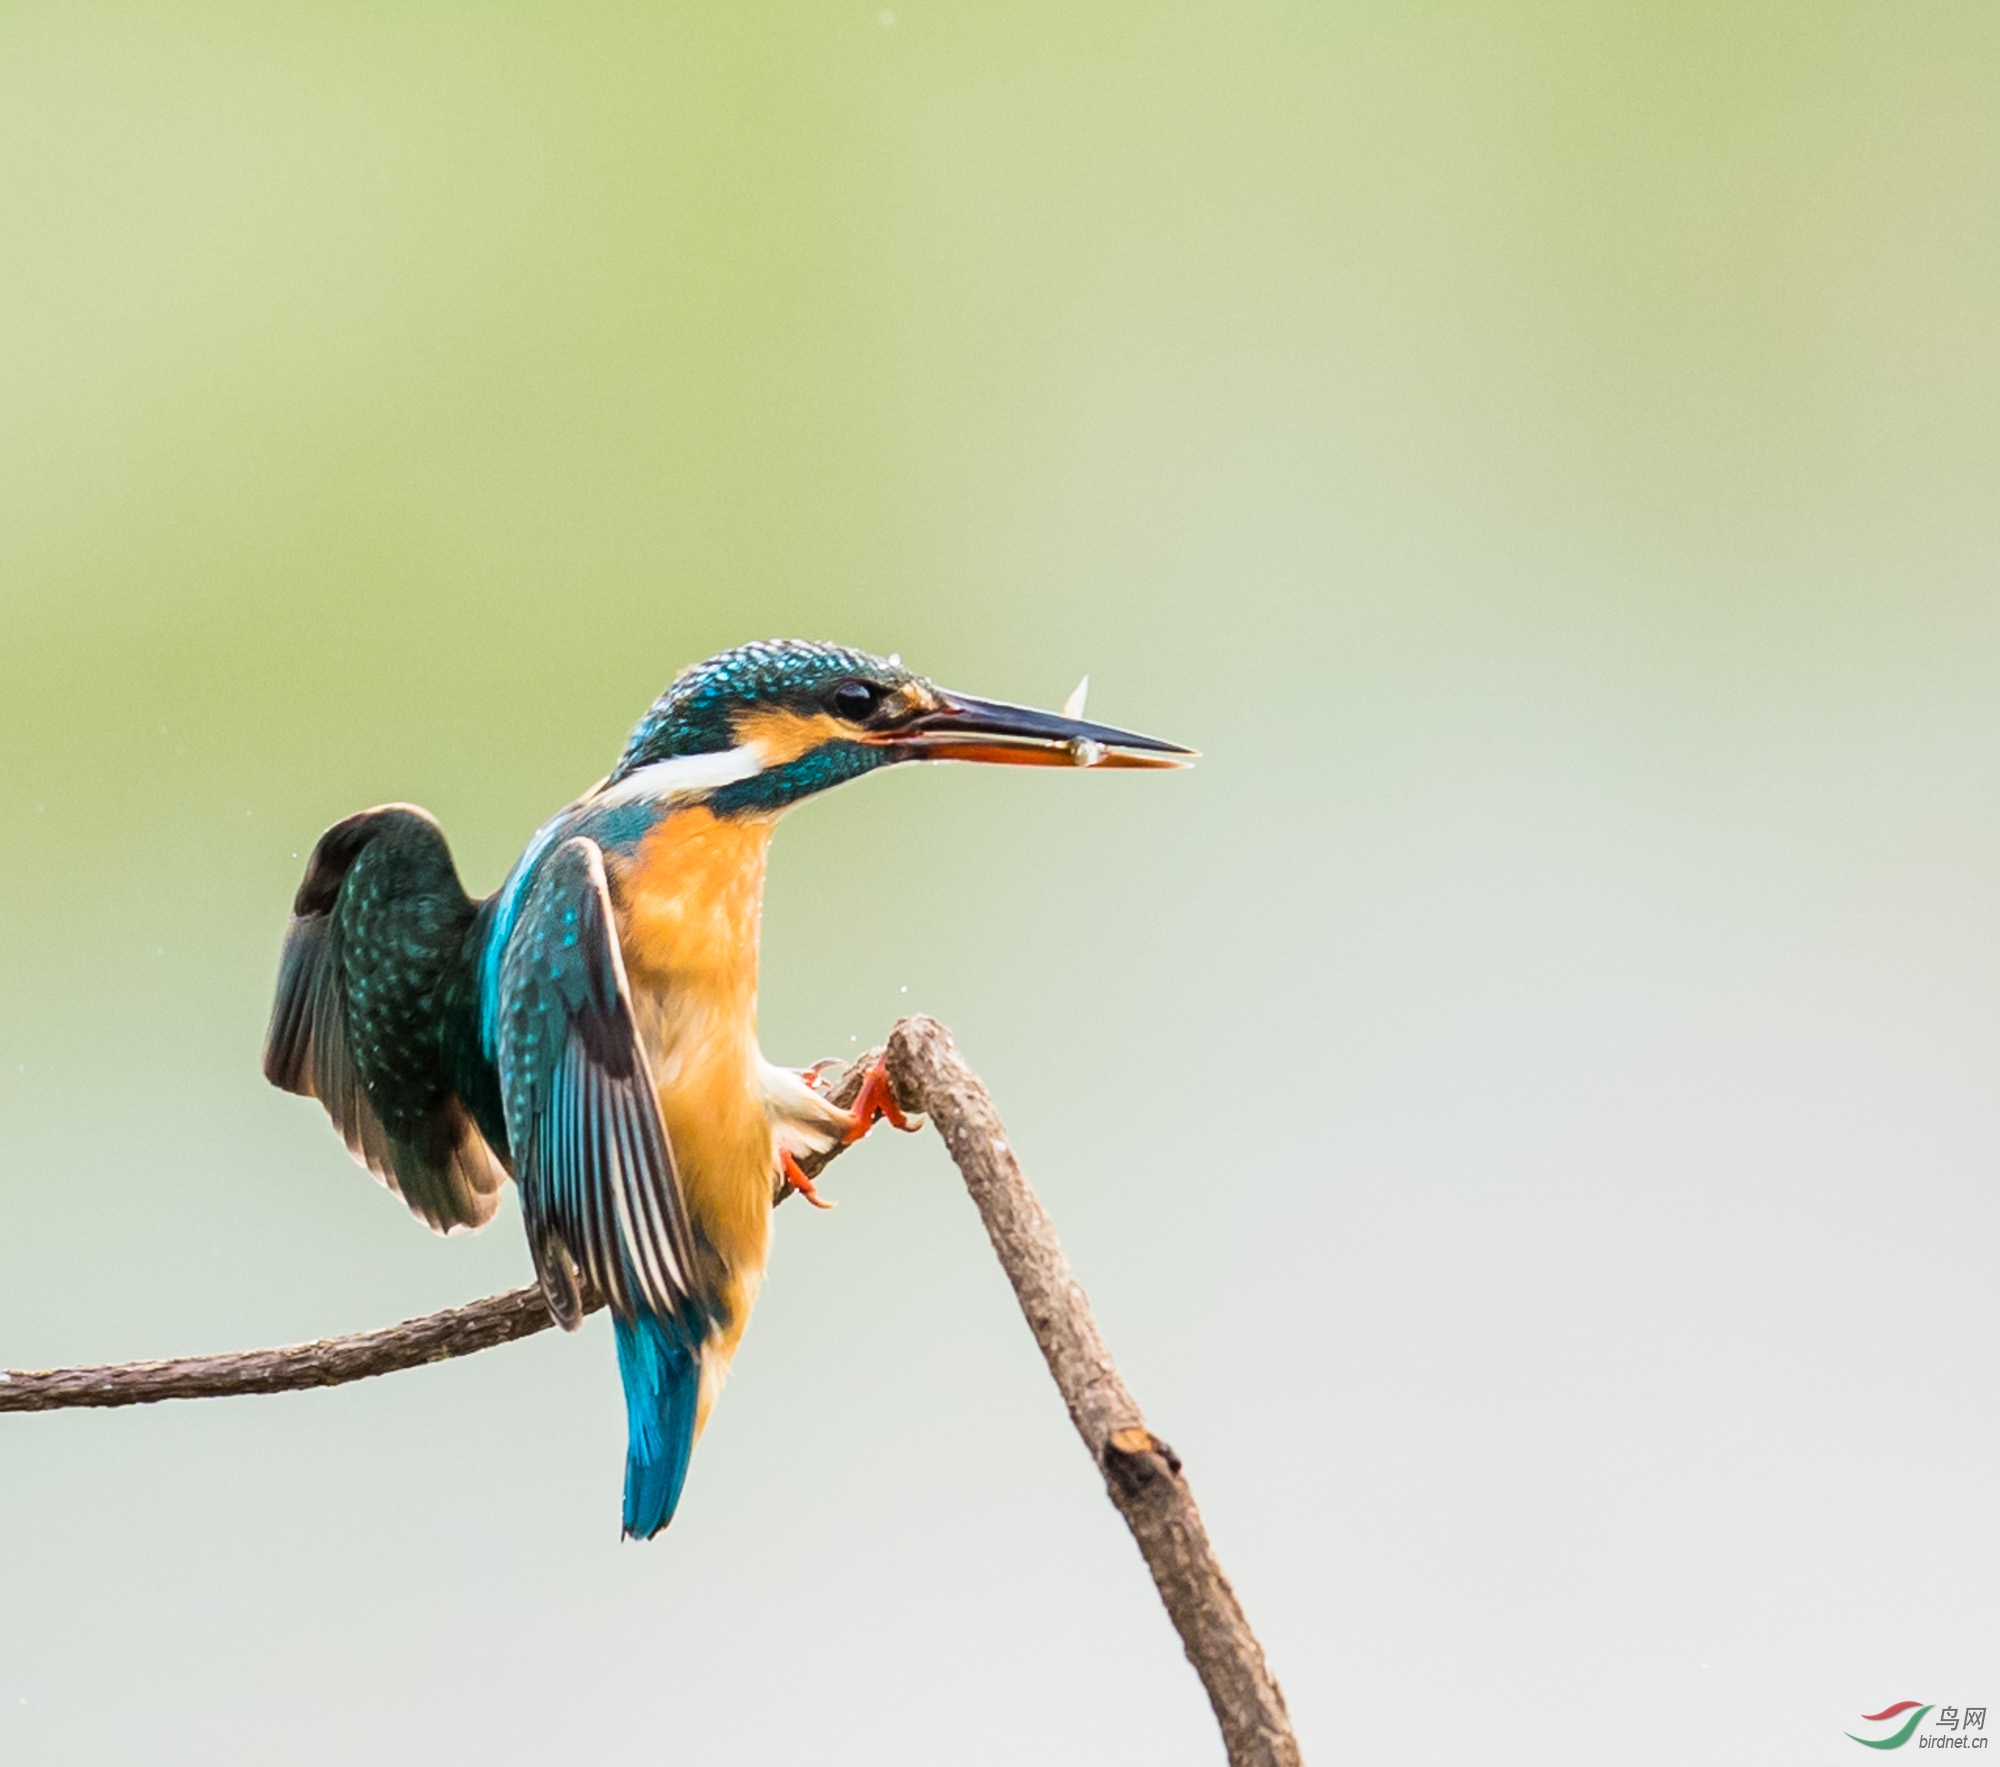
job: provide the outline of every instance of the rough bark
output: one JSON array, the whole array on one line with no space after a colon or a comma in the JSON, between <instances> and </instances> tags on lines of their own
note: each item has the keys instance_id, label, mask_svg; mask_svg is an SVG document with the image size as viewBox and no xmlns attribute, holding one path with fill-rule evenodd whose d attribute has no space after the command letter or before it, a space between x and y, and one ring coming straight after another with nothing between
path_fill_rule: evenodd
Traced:
<instances>
[{"instance_id":1,"label":"rough bark","mask_svg":"<svg viewBox=\"0 0 2000 1767\"><path fill-rule=\"evenodd\" d=\"M129 1406L166 1400L271 1393L337 1385L475 1353L535 1334L555 1324L537 1287L531 1285L385 1328L297 1345L209 1356L46 1371L0 1371L0 1412ZM879 1050L872 1050L847 1070L828 1095L839 1104L851 1103ZM845 1149L837 1147L799 1162L809 1177L816 1177ZM603 1299L585 1282L582 1303L586 1314L603 1307ZM790 1185L780 1181L773 1202L793 1194Z\"/></svg>"},{"instance_id":2,"label":"rough bark","mask_svg":"<svg viewBox=\"0 0 2000 1767\"><path fill-rule=\"evenodd\" d=\"M1280 1690L1213 1550L1176 1454L1149 1430L1094 1324L1087 1298L1068 1265L1049 1217L1020 1169L988 1091L959 1055L948 1031L931 1019L915 1016L898 1024L886 1048L890 1080L904 1109L929 1114L947 1144L1079 1435L1133 1535L1218 1719L1231 1767L1299 1767L1301 1757ZM0 1412L122 1406L172 1399L278 1392L339 1384L488 1349L542 1331L554 1323L538 1289L528 1286L391 1327L302 1345L205 1357L37 1372L0 1372ZM852 1066L830 1095L851 1103L876 1052ZM800 1162L814 1178L842 1149ZM773 1205L792 1192L780 1183ZM603 1305L587 1295L586 1312Z\"/></svg>"},{"instance_id":3,"label":"rough bark","mask_svg":"<svg viewBox=\"0 0 2000 1767\"><path fill-rule=\"evenodd\" d=\"M165 1400L279 1392L334 1385L469 1354L532 1335L554 1324L538 1287L519 1288L467 1305L369 1332L279 1348L200 1357L48 1371L0 1373L0 1411L33 1411L78 1407L117 1407ZM592 1295L588 1308L603 1304Z\"/></svg>"}]
</instances>

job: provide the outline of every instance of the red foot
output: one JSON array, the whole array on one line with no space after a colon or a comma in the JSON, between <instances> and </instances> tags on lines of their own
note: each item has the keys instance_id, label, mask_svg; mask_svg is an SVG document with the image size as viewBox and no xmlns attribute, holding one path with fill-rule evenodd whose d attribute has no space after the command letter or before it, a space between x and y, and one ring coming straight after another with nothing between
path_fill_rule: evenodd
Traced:
<instances>
[{"instance_id":1,"label":"red foot","mask_svg":"<svg viewBox=\"0 0 2000 1767\"><path fill-rule=\"evenodd\" d=\"M897 1103L889 1084L885 1056L878 1058L869 1071L852 1108L852 1125L843 1137L843 1145L850 1145L864 1137L877 1119L886 1119L896 1129L908 1131L914 1127Z\"/></svg>"},{"instance_id":2,"label":"red foot","mask_svg":"<svg viewBox=\"0 0 2000 1767\"><path fill-rule=\"evenodd\" d=\"M820 1209L832 1209L835 1205L819 1195L813 1179L806 1174L788 1149L780 1149L781 1168L787 1181L807 1202Z\"/></svg>"}]
</instances>

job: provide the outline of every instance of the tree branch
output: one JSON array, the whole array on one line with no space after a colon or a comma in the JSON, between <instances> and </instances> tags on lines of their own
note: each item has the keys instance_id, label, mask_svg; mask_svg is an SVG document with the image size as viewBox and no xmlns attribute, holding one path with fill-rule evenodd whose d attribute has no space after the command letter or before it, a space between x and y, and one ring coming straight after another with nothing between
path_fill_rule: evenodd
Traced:
<instances>
[{"instance_id":1,"label":"tree branch","mask_svg":"<svg viewBox=\"0 0 2000 1767\"><path fill-rule=\"evenodd\" d=\"M272 1393L332 1386L471 1354L537 1334L555 1324L538 1287L531 1285L388 1327L299 1345L210 1356L44 1371L0 1371L0 1412L119 1407L167 1400ZM851 1105L879 1048L856 1060L828 1094L835 1104ZM816 1177L845 1149L838 1144L826 1153L803 1155L799 1163L809 1177ZM598 1311L605 1302L582 1278L583 1313ZM794 1193L781 1179L773 1204Z\"/></svg>"},{"instance_id":2,"label":"tree branch","mask_svg":"<svg viewBox=\"0 0 2000 1767\"><path fill-rule=\"evenodd\" d=\"M1021 1171L989 1093L963 1060L945 1028L927 1017L911 1017L897 1024L888 1044L888 1070L901 1104L930 1114L956 1163L1070 1416L1142 1554L1219 1721L1231 1767L1300 1767L1301 1755L1279 1688L1215 1554L1175 1453L1151 1433L1095 1325L1086 1295L1071 1272L1049 1217Z\"/></svg>"},{"instance_id":3,"label":"tree branch","mask_svg":"<svg viewBox=\"0 0 2000 1767\"><path fill-rule=\"evenodd\" d=\"M988 1091L959 1055L947 1031L930 1018L913 1017L898 1023L887 1046L889 1077L902 1106L931 1116L961 1173L1071 1418L1137 1543L1218 1719L1231 1767L1300 1767L1300 1752L1276 1681L1215 1556L1176 1454L1149 1430L1093 1322L1086 1296L1067 1264L1051 1221L1020 1170ZM121 1406L173 1399L276 1392L334 1385L469 1354L535 1334L554 1323L537 1288L526 1287L387 1328L303 1345L206 1357L38 1372L0 1372L0 1412ZM830 1096L850 1104L876 1052L855 1062ZM842 1149L800 1162L815 1177ZM594 1294L585 1298L586 1312L603 1304ZM774 1205L791 1192L781 1184Z\"/></svg>"},{"instance_id":4,"label":"tree branch","mask_svg":"<svg viewBox=\"0 0 2000 1767\"><path fill-rule=\"evenodd\" d=\"M165 1400L280 1392L335 1385L472 1353L532 1335L554 1324L538 1288L530 1285L467 1305L377 1330L300 1345L211 1356L48 1371L0 1373L0 1411L36 1411L78 1407L117 1407Z\"/></svg>"}]
</instances>

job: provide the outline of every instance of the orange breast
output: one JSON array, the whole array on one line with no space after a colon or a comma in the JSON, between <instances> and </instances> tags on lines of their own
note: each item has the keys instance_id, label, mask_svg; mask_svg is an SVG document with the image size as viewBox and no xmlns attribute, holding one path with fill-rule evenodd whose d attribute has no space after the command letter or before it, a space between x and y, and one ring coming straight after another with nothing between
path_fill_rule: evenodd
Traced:
<instances>
[{"instance_id":1,"label":"orange breast","mask_svg":"<svg viewBox=\"0 0 2000 1767\"><path fill-rule=\"evenodd\" d=\"M687 985L690 981L745 990L754 1001L757 949L766 858L773 825L769 819L719 819L706 809L692 808L666 815L647 835L634 859L619 869L624 957L635 986L643 975L653 986Z\"/></svg>"},{"instance_id":2,"label":"orange breast","mask_svg":"<svg viewBox=\"0 0 2000 1767\"><path fill-rule=\"evenodd\" d=\"M707 1273L730 1320L724 1331L732 1339L746 1317L768 1251L773 1161L771 1130L758 1086L756 1027L757 954L765 863L772 826L770 819L721 819L698 807L665 816L613 877L622 947L641 1035L646 1043L689 1212L716 1260Z\"/></svg>"}]
</instances>

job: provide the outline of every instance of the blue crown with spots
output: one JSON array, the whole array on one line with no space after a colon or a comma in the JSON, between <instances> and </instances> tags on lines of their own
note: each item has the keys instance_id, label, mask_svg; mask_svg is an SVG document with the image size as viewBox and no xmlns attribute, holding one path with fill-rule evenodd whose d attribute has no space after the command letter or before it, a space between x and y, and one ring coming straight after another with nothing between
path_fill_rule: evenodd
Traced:
<instances>
[{"instance_id":1,"label":"blue crown with spots","mask_svg":"<svg viewBox=\"0 0 2000 1767\"><path fill-rule=\"evenodd\" d=\"M807 713L820 709L825 696L843 680L860 679L890 689L915 679L895 658L887 659L836 644L798 640L764 640L744 644L684 669L657 699L633 731L611 778L614 783L639 768L665 758L723 751L734 745L733 718L748 707L784 707Z\"/></svg>"}]
</instances>

